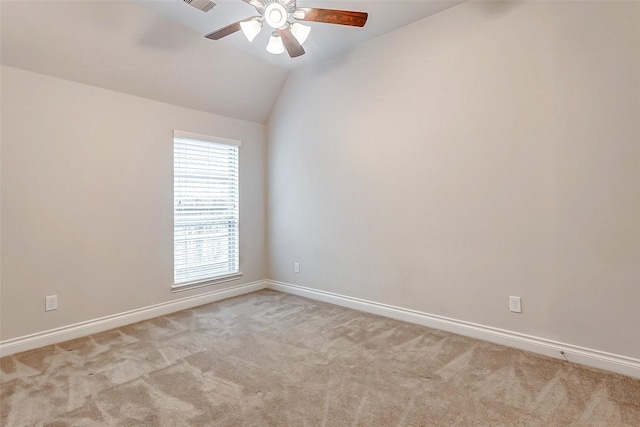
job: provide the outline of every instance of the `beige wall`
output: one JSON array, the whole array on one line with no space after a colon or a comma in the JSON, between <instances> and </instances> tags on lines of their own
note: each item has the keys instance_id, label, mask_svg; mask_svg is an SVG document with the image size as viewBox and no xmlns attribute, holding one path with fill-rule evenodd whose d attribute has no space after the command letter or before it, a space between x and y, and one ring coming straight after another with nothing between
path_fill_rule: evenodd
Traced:
<instances>
[{"instance_id":1,"label":"beige wall","mask_svg":"<svg viewBox=\"0 0 640 427\"><path fill-rule=\"evenodd\" d=\"M216 287L172 294L171 130L175 129L241 139L241 266L244 283L269 277L273 279L640 358L640 345L635 328L640 319L640 127L640 2L470 2L369 42L345 56L293 72L270 119L268 154L262 125L216 116L2 66L2 112L0 182L2 194L0 341L204 292ZM507 295L523 297L523 315L510 314L507 309ZM265 230L265 161L269 164L269 227ZM44 295L58 294L59 310L44 313ZM301 262L301 274L293 274L293 262Z\"/></svg>"},{"instance_id":2,"label":"beige wall","mask_svg":"<svg viewBox=\"0 0 640 427\"><path fill-rule=\"evenodd\" d=\"M2 230L1 323L0 340L5 340L168 301L217 289L212 287L172 294L173 161L172 130L176 129L240 140L241 230L241 270L245 276L234 284L264 279L266 275L265 237L265 146L263 125L218 116L2 66L2 129L1 140ZM44 296L58 294L58 311L44 312Z\"/></svg>"},{"instance_id":3,"label":"beige wall","mask_svg":"<svg viewBox=\"0 0 640 427\"><path fill-rule=\"evenodd\" d=\"M270 275L273 279L505 329L639 359L640 280L640 2L470 2L371 41L334 60L292 72L269 121L269 233ZM508 295L522 296L523 315L508 312ZM301 262L301 274L293 274L293 262Z\"/></svg>"}]
</instances>

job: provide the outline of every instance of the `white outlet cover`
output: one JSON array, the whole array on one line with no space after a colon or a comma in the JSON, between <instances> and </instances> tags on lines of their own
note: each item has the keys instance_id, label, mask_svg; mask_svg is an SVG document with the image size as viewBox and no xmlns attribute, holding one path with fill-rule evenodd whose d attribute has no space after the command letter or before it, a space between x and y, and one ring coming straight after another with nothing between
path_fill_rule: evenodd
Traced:
<instances>
[{"instance_id":1,"label":"white outlet cover","mask_svg":"<svg viewBox=\"0 0 640 427\"><path fill-rule=\"evenodd\" d=\"M510 310L511 312L520 313L522 312L521 305L521 298L517 296L510 296L509 299L509 304Z\"/></svg>"},{"instance_id":2,"label":"white outlet cover","mask_svg":"<svg viewBox=\"0 0 640 427\"><path fill-rule=\"evenodd\" d=\"M57 295L51 295L53 296L49 296L45 297L45 311L49 311L56 310L57 308Z\"/></svg>"}]
</instances>

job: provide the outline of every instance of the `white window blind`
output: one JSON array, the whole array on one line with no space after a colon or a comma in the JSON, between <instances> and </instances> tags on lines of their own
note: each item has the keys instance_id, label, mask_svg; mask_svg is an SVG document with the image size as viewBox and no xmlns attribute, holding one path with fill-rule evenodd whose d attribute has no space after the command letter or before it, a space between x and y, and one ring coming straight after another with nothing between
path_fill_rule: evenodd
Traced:
<instances>
[{"instance_id":1,"label":"white window blind","mask_svg":"<svg viewBox=\"0 0 640 427\"><path fill-rule=\"evenodd\" d=\"M239 142L214 138L174 131L174 287L178 287L201 284L218 279L224 279L239 273L239 199L238 160Z\"/></svg>"}]
</instances>

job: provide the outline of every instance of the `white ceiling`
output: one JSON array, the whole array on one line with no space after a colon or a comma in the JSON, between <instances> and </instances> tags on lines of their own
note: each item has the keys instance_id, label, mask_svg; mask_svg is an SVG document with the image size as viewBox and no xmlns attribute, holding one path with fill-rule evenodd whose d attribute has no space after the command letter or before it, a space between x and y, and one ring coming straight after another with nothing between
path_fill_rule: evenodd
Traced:
<instances>
[{"instance_id":1,"label":"white ceiling","mask_svg":"<svg viewBox=\"0 0 640 427\"><path fill-rule=\"evenodd\" d=\"M369 16L365 27L361 28L311 22L303 22L312 27L310 35L304 46L306 52L302 57L290 58L286 52L280 55L274 55L267 52L266 47L270 32L265 27L252 43L248 42L240 31L213 43L225 43L263 59L290 69L346 51L359 43L434 14L459 4L464 0L297 0L297 7L312 7L367 12ZM192 29L203 36L227 25L258 14L255 8L240 0L214 0L216 6L206 13L186 4L181 0L128 0L142 7Z\"/></svg>"},{"instance_id":2,"label":"white ceiling","mask_svg":"<svg viewBox=\"0 0 640 427\"><path fill-rule=\"evenodd\" d=\"M307 53L299 58L289 58L287 54L273 56L264 50L268 35L266 30L250 44L240 32L216 41L205 39L203 35L238 20L255 15L255 9L240 0L219 0L214 8L206 13L187 5L181 0L79 0L63 1L56 0L24 1L1 0L1 62L5 65L235 118L264 123L291 69L345 51L357 44L460 3L461 1L400 0L360 1L299 0L298 6L364 11L370 14L365 28L357 28L311 22L312 32L304 46Z\"/></svg>"}]
</instances>

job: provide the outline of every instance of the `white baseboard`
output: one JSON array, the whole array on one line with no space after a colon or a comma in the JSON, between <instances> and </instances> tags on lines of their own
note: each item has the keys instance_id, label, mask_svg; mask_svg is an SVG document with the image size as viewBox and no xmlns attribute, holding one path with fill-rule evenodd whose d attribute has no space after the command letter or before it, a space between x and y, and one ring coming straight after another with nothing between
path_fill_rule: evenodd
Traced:
<instances>
[{"instance_id":1,"label":"white baseboard","mask_svg":"<svg viewBox=\"0 0 640 427\"><path fill-rule=\"evenodd\" d=\"M201 305L268 288L374 314L409 322L540 354L564 360L580 364L610 371L640 379L640 360L632 358L519 333L394 306L276 281L264 280L230 287L137 309L63 327L49 330L0 342L0 357L74 339ZM559 353L564 350L564 356Z\"/></svg>"},{"instance_id":2,"label":"white baseboard","mask_svg":"<svg viewBox=\"0 0 640 427\"><path fill-rule=\"evenodd\" d=\"M79 323L8 340L0 342L0 357L6 356L20 352L29 350L74 339L141 321L209 303L252 292L268 287L268 282L262 280L245 284L233 286L201 294L141 308Z\"/></svg>"},{"instance_id":3,"label":"white baseboard","mask_svg":"<svg viewBox=\"0 0 640 427\"><path fill-rule=\"evenodd\" d=\"M640 378L640 360L628 357L550 340L515 332L453 319L417 311L337 294L276 281L268 281L268 287L272 289L374 314L409 322L503 345L544 355L637 378ZM564 356L559 352L564 351Z\"/></svg>"}]
</instances>

